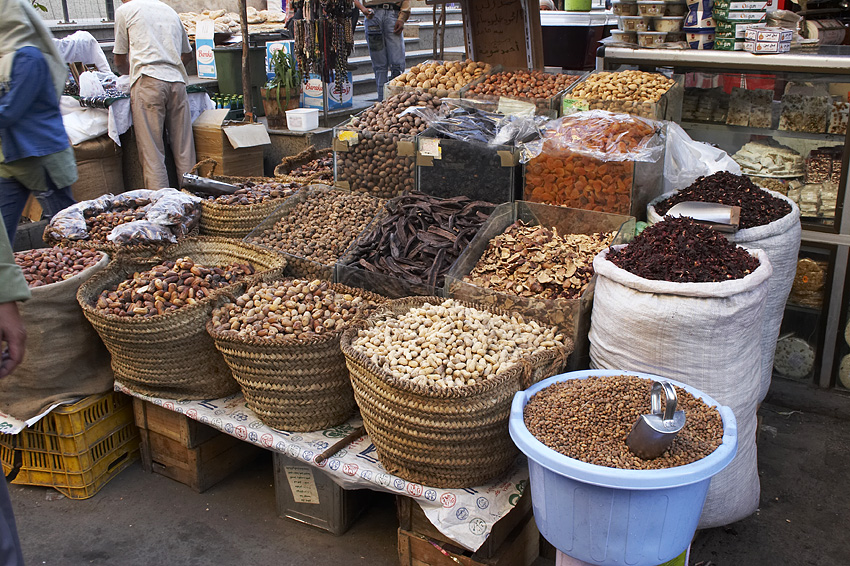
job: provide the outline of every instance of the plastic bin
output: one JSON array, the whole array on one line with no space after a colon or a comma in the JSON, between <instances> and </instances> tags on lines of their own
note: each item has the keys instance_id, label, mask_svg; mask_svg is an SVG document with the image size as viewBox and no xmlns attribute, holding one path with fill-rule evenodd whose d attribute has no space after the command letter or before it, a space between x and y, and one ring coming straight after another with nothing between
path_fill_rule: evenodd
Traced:
<instances>
[{"instance_id":1,"label":"plastic bin","mask_svg":"<svg viewBox=\"0 0 850 566\"><path fill-rule=\"evenodd\" d=\"M336 186L346 189L366 192L384 198L390 198L415 191L415 168L416 136L356 129L348 126L334 128L333 146L334 154L334 177ZM394 167L392 175L387 173L387 167ZM384 167L378 167L377 163L382 163Z\"/></svg>"},{"instance_id":2,"label":"plastic bin","mask_svg":"<svg viewBox=\"0 0 850 566\"><path fill-rule=\"evenodd\" d=\"M134 423L132 404L128 396L117 392L110 392L105 394L90 396L74 403L59 406L32 427L16 435L0 435L0 453L4 474L13 478L11 483L53 487L70 499L83 499L93 496L113 477L138 457L139 435ZM16 452L20 452L20 465L16 472Z\"/></svg>"},{"instance_id":3,"label":"plastic bin","mask_svg":"<svg viewBox=\"0 0 850 566\"><path fill-rule=\"evenodd\" d=\"M547 299L515 295L477 286L463 280L473 270L493 239L519 220L530 226L544 226L557 229L559 235L574 234L588 234L598 232L616 232L612 245L629 242L634 238L635 217L518 201L511 204L503 204L497 208L448 273L445 286L446 296L522 314L540 322L555 326L562 332L573 339L573 352L569 361L569 370L587 367L589 360L589 345L588 336L595 280L594 276L580 297L573 299Z\"/></svg>"},{"instance_id":4,"label":"plastic bin","mask_svg":"<svg viewBox=\"0 0 850 566\"><path fill-rule=\"evenodd\" d=\"M429 128L417 136L416 175L418 190L426 194L442 198L466 196L474 200L483 200L494 203L512 202L521 188L522 169L519 163L519 149L511 145L495 145L474 141L465 141L442 137L436 130Z\"/></svg>"},{"instance_id":5,"label":"plastic bin","mask_svg":"<svg viewBox=\"0 0 850 566\"><path fill-rule=\"evenodd\" d=\"M496 112L501 107L527 104L534 105L536 114L553 118L559 116L561 112L563 94L569 90L571 86L549 97L526 97L502 95L478 94L471 92L475 85L484 81L487 77L506 72L513 72L517 69L508 69L497 67L494 71L472 82L461 90L461 98L480 101L476 106L485 110ZM572 71L553 72L544 71L548 74L561 74L575 77L578 83L587 73Z\"/></svg>"},{"instance_id":6,"label":"plastic bin","mask_svg":"<svg viewBox=\"0 0 850 566\"><path fill-rule=\"evenodd\" d=\"M534 394L554 383L593 376L631 375L646 379L664 379L653 375L617 370L586 370L559 375L544 380L514 396L509 422L510 435L520 450L527 455L535 520L543 537L565 554L588 563L603 566L656 566L677 557L688 548L697 526L711 479L731 462L737 451L737 424L731 409L718 403L697 389L672 380L667 380L709 404L717 406L722 418L724 430L721 446L701 460L682 466L658 470L627 470L593 465L565 456L546 446L530 433L524 424L524 407Z\"/></svg>"},{"instance_id":7,"label":"plastic bin","mask_svg":"<svg viewBox=\"0 0 850 566\"><path fill-rule=\"evenodd\" d=\"M621 99L609 100L578 98L574 97L570 94L580 85L584 83L591 77L600 73L600 71L594 71L584 76L564 93L562 99L562 115L566 115L577 111L598 109L616 112L623 112L650 119L659 120L681 121L683 94L684 96L684 75L675 74L670 77L676 81L674 85L655 102L644 102L637 100ZM608 71L604 73L613 73Z\"/></svg>"},{"instance_id":8,"label":"plastic bin","mask_svg":"<svg viewBox=\"0 0 850 566\"><path fill-rule=\"evenodd\" d=\"M309 131L318 128L319 113L317 109L303 108L296 108L298 109L286 110L286 119L288 129L294 131Z\"/></svg>"},{"instance_id":9,"label":"plastic bin","mask_svg":"<svg viewBox=\"0 0 850 566\"><path fill-rule=\"evenodd\" d=\"M213 48L215 60L218 88L219 92L226 94L243 94L242 75L242 49L241 45L237 47L217 47ZM257 116L265 116L260 90L266 83L266 47L249 47L249 61L251 81L251 100Z\"/></svg>"}]
</instances>

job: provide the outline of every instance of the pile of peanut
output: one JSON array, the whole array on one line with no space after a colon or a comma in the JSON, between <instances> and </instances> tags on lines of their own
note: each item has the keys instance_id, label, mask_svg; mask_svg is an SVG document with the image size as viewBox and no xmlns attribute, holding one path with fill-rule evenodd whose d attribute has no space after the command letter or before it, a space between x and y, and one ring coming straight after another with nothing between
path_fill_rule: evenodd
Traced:
<instances>
[{"instance_id":1,"label":"pile of peanut","mask_svg":"<svg viewBox=\"0 0 850 566\"><path fill-rule=\"evenodd\" d=\"M602 72L589 75L583 83L579 84L568 94L569 98L585 100L589 103L589 110L599 109L613 111L621 111L651 118L655 117L655 104L675 84L675 80L660 74L631 70L614 72Z\"/></svg>"},{"instance_id":2,"label":"pile of peanut","mask_svg":"<svg viewBox=\"0 0 850 566\"><path fill-rule=\"evenodd\" d=\"M110 314L123 317L160 315L190 305L210 296L215 289L235 282L239 279L254 274L254 268L248 264L232 264L221 267L210 267L195 263L188 256L172 261L166 261L144 272L136 272L131 279L124 280L114 288L109 288L102 291L96 303L96 310L105 316Z\"/></svg>"},{"instance_id":3,"label":"pile of peanut","mask_svg":"<svg viewBox=\"0 0 850 566\"><path fill-rule=\"evenodd\" d=\"M89 250L68 249L53 247L52 248L34 249L15 253L15 262L21 269L30 288L47 285L68 279L80 273L99 262L104 255L100 252Z\"/></svg>"},{"instance_id":4,"label":"pile of peanut","mask_svg":"<svg viewBox=\"0 0 850 566\"><path fill-rule=\"evenodd\" d=\"M413 66L410 70L395 78L389 83L390 87L409 87L426 90L439 97L455 96L460 89L475 79L490 71L492 65L471 61L436 62L432 61Z\"/></svg>"},{"instance_id":5,"label":"pile of peanut","mask_svg":"<svg viewBox=\"0 0 850 566\"><path fill-rule=\"evenodd\" d=\"M526 322L521 315L500 315L461 305L450 298L439 304L426 303L396 317L382 321L369 328L360 331L351 346L371 359L374 364L395 376L422 386L441 388L470 386L493 377L522 358L543 350L563 346L563 338L554 328L544 327L533 321Z\"/></svg>"},{"instance_id":6,"label":"pile of peanut","mask_svg":"<svg viewBox=\"0 0 850 566\"><path fill-rule=\"evenodd\" d=\"M244 338L264 338L277 340L296 339L301 340L328 333L340 332L347 323L363 310L374 307L375 303L362 297L333 290L328 282L317 280L286 279L278 282L264 283L253 286L235 300L213 311L212 321L215 334Z\"/></svg>"}]
</instances>

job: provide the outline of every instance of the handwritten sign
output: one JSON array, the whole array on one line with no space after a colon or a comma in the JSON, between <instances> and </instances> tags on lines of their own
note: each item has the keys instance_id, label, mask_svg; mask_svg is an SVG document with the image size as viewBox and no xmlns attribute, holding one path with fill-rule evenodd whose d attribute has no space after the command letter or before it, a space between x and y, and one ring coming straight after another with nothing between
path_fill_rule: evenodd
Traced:
<instances>
[{"instance_id":1,"label":"handwritten sign","mask_svg":"<svg viewBox=\"0 0 850 566\"><path fill-rule=\"evenodd\" d=\"M464 17L467 22L467 39L471 48L471 56L477 61L502 65L506 67L529 68L528 52L530 37L535 34L540 35L539 14L534 7L536 17L526 18L527 0L464 0ZM535 30L527 30L529 20L536 22ZM542 52L540 56L542 65Z\"/></svg>"}]
</instances>

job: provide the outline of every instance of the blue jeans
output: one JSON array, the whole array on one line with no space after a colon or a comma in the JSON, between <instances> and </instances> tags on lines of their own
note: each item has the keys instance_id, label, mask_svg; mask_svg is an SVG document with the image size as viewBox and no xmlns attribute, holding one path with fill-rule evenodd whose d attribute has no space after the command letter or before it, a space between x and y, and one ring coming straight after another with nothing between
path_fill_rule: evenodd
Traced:
<instances>
[{"instance_id":1,"label":"blue jeans","mask_svg":"<svg viewBox=\"0 0 850 566\"><path fill-rule=\"evenodd\" d=\"M374 8L374 15L370 18L365 18L364 23L369 51L377 87L378 100L383 100L384 86L388 79L389 70L391 79L401 74L405 67L405 53L403 33L397 34L393 33L393 29L399 14L398 10Z\"/></svg>"},{"instance_id":2,"label":"blue jeans","mask_svg":"<svg viewBox=\"0 0 850 566\"><path fill-rule=\"evenodd\" d=\"M32 192L14 178L0 178L0 207L10 244L14 245L14 240L18 223L30 194L34 195L43 208L43 218L50 218L60 211L76 202L72 196L71 187L57 188L47 174L48 190L43 192Z\"/></svg>"}]
</instances>

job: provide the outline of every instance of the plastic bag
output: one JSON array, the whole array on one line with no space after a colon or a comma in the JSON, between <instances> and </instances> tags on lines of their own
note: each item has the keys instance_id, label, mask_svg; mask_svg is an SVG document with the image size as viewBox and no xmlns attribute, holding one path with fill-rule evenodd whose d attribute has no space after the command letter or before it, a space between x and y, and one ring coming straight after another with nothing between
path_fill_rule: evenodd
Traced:
<instances>
[{"instance_id":1,"label":"plastic bag","mask_svg":"<svg viewBox=\"0 0 850 566\"><path fill-rule=\"evenodd\" d=\"M48 241L52 240L56 241L61 240L83 240L88 238L88 232L84 214L81 209L77 208L76 204L61 211L53 216L45 230L44 235L44 239Z\"/></svg>"},{"instance_id":2,"label":"plastic bag","mask_svg":"<svg viewBox=\"0 0 850 566\"><path fill-rule=\"evenodd\" d=\"M545 125L541 139L524 145L520 159L525 163L544 152L549 153L571 152L597 159L604 162L615 161L657 162L664 151L664 143L661 134L663 123L627 114L610 112L601 110L579 112L553 120Z\"/></svg>"},{"instance_id":3,"label":"plastic bag","mask_svg":"<svg viewBox=\"0 0 850 566\"><path fill-rule=\"evenodd\" d=\"M110 233L107 238L110 242L123 245L132 245L158 243L176 243L177 239L168 227L145 220L141 220L118 225Z\"/></svg>"},{"instance_id":4,"label":"plastic bag","mask_svg":"<svg viewBox=\"0 0 850 566\"><path fill-rule=\"evenodd\" d=\"M187 226L193 225L193 221L197 220L200 214L201 198L183 193L173 188L165 188L155 192L151 205L147 211L146 220L156 224L174 226L182 226L181 231L188 232Z\"/></svg>"},{"instance_id":5,"label":"plastic bag","mask_svg":"<svg viewBox=\"0 0 850 566\"><path fill-rule=\"evenodd\" d=\"M91 200L79 202L64 210L67 211L78 210L86 217L92 217L107 211L111 209L113 205L114 194L108 193Z\"/></svg>"},{"instance_id":6,"label":"plastic bag","mask_svg":"<svg viewBox=\"0 0 850 566\"><path fill-rule=\"evenodd\" d=\"M677 123L667 122L667 138L664 165L663 193L681 190L689 186L699 177L713 174L720 171L727 171L737 175L741 175L741 168L727 153L706 143L693 140Z\"/></svg>"},{"instance_id":7,"label":"plastic bag","mask_svg":"<svg viewBox=\"0 0 850 566\"><path fill-rule=\"evenodd\" d=\"M546 117L530 116L508 116L483 110L477 107L477 101L467 100L444 100L439 111L421 107L412 107L405 110L401 115L409 113L420 117L433 130L442 136L463 141L474 141L496 145L512 145L518 142L527 141L537 138L540 134L539 127L547 121Z\"/></svg>"},{"instance_id":8,"label":"plastic bag","mask_svg":"<svg viewBox=\"0 0 850 566\"><path fill-rule=\"evenodd\" d=\"M137 189L122 193L116 196L113 201L113 207L117 208L121 207L126 208L136 208L150 204L155 198L154 196L157 191L146 189Z\"/></svg>"},{"instance_id":9,"label":"plastic bag","mask_svg":"<svg viewBox=\"0 0 850 566\"><path fill-rule=\"evenodd\" d=\"M80 91L79 93L80 97L90 97L105 96L105 91L96 73L91 71L85 71L80 76L79 83Z\"/></svg>"}]
</instances>

